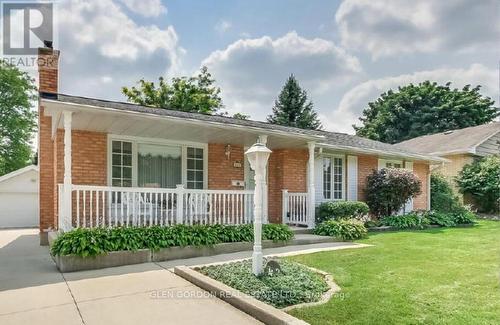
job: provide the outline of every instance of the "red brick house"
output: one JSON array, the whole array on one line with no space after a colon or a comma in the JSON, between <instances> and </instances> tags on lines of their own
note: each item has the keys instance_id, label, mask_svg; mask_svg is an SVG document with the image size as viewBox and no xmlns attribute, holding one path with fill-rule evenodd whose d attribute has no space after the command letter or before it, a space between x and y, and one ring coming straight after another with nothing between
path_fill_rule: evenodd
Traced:
<instances>
[{"instance_id":1,"label":"red brick house","mask_svg":"<svg viewBox=\"0 0 500 325\"><path fill-rule=\"evenodd\" d=\"M284 222L314 227L314 206L326 200L364 200L366 176L374 169L390 166L411 169L422 180L424 191L409 204L409 209L429 209L429 166L434 163L440 163L442 159L397 148L390 145L346 134L298 129L254 121L152 108L126 103L71 96L58 93L58 66L59 52L49 48L43 48L38 51L42 62L39 67L40 98L39 103L40 231L42 243L46 241L46 232L51 229L121 225L191 223L244 223L252 221L253 174L244 155L245 149L259 140L272 150L268 164L266 188L264 198L264 220L276 223Z\"/></svg>"}]
</instances>

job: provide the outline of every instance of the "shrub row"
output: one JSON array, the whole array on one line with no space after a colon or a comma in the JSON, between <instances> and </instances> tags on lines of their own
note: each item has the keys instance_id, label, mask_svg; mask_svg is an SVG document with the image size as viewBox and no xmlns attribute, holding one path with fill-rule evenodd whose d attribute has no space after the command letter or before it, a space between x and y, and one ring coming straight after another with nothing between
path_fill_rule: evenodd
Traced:
<instances>
[{"instance_id":1,"label":"shrub row","mask_svg":"<svg viewBox=\"0 0 500 325\"><path fill-rule=\"evenodd\" d=\"M380 221L380 225L389 226L399 229L422 229L429 225L436 225L444 227L451 227L462 224L471 224L475 222L476 217L472 212L464 209L449 213L433 211L415 212L404 215L387 216L382 218Z\"/></svg>"},{"instance_id":2,"label":"shrub row","mask_svg":"<svg viewBox=\"0 0 500 325\"><path fill-rule=\"evenodd\" d=\"M351 240L363 238L367 235L367 230L362 221L354 219L342 219L340 220L328 220L323 222L316 226L314 233L318 235L329 236L340 238L344 240Z\"/></svg>"},{"instance_id":3,"label":"shrub row","mask_svg":"<svg viewBox=\"0 0 500 325\"><path fill-rule=\"evenodd\" d=\"M97 255L112 251L147 249L156 250L163 248L178 246L209 246L221 243L236 242L253 242L253 224L247 225L178 225L166 227L159 226L147 227L90 228L79 228L60 235L54 242L51 249L52 255L75 255L84 257ZM280 224L263 224L262 240L285 241L293 239L293 233L288 226Z\"/></svg>"},{"instance_id":4,"label":"shrub row","mask_svg":"<svg viewBox=\"0 0 500 325\"><path fill-rule=\"evenodd\" d=\"M333 219L337 220L344 219L350 219L352 218L361 219L369 213L369 208L367 204L363 202L357 201L329 201L321 204L318 206L316 214L316 223L320 223L327 220Z\"/></svg>"}]
</instances>

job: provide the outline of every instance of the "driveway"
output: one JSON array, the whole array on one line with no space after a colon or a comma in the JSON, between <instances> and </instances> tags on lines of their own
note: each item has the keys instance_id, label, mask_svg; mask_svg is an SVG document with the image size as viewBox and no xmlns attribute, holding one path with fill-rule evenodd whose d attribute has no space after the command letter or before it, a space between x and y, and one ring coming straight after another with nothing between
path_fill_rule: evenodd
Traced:
<instances>
[{"instance_id":1,"label":"driveway","mask_svg":"<svg viewBox=\"0 0 500 325\"><path fill-rule=\"evenodd\" d=\"M61 274L48 254L48 248L38 246L38 229L17 229L15 230L0 230L0 325L13 324L84 324L88 325L101 324L257 324L256 320L226 303L212 296L157 264L151 263L98 270Z\"/></svg>"}]
</instances>

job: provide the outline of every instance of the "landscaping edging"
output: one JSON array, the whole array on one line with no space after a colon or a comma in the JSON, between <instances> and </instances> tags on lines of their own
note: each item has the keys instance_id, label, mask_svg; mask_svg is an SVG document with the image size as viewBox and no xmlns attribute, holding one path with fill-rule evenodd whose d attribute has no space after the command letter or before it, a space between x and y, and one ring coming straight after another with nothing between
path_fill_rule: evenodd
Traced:
<instances>
[{"instance_id":1,"label":"landscaping edging","mask_svg":"<svg viewBox=\"0 0 500 325\"><path fill-rule=\"evenodd\" d=\"M174 273L208 292L222 300L223 300L260 321L266 324L293 324L302 325L307 323L288 314L283 311L258 300L240 291L230 287L220 282L202 274L197 271L185 266L179 266L174 268Z\"/></svg>"},{"instance_id":2,"label":"landscaping edging","mask_svg":"<svg viewBox=\"0 0 500 325\"><path fill-rule=\"evenodd\" d=\"M370 232L375 232L394 231L415 230L421 230L437 228L461 228L472 227L476 224L473 223L471 224L458 224L454 226L450 227L445 227L437 225L428 225L422 228L415 228L401 229L394 227L390 226L386 226L370 227L366 229Z\"/></svg>"},{"instance_id":3,"label":"landscaping edging","mask_svg":"<svg viewBox=\"0 0 500 325\"><path fill-rule=\"evenodd\" d=\"M72 255L53 256L55 262L58 269L62 272L70 272L97 269L134 264L150 262L160 262L164 261L216 255L232 253L243 251L251 251L253 247L253 242L234 242L230 243L222 243L211 246L180 246L164 248L154 251L147 249L142 249L135 251L120 251L110 252L92 257L84 257ZM281 247L291 245L301 245L313 243L311 239L299 239L295 238L289 241L281 241L275 242L271 240L263 240L262 243L263 248L270 248ZM52 244L57 237L58 233L51 233L49 243ZM320 242L332 242L336 240L326 237ZM317 239L314 243L318 243Z\"/></svg>"}]
</instances>

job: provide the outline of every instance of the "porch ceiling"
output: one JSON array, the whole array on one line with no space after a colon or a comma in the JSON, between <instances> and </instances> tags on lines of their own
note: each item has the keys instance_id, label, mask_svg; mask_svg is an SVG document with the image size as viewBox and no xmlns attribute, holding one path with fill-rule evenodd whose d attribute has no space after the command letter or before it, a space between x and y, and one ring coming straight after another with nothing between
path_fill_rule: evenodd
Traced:
<instances>
[{"instance_id":1,"label":"porch ceiling","mask_svg":"<svg viewBox=\"0 0 500 325\"><path fill-rule=\"evenodd\" d=\"M268 148L307 148L307 141L318 141L323 137L292 134L285 132L273 130L268 130L251 127L227 124L215 123L152 114L122 111L109 108L95 107L42 99L45 114L51 116L54 124L52 128L63 128L62 111L72 111L72 129L107 133L118 135L151 138L156 138L183 141L207 143L224 143L248 146L253 145L259 135L268 135Z\"/></svg>"}]
</instances>

